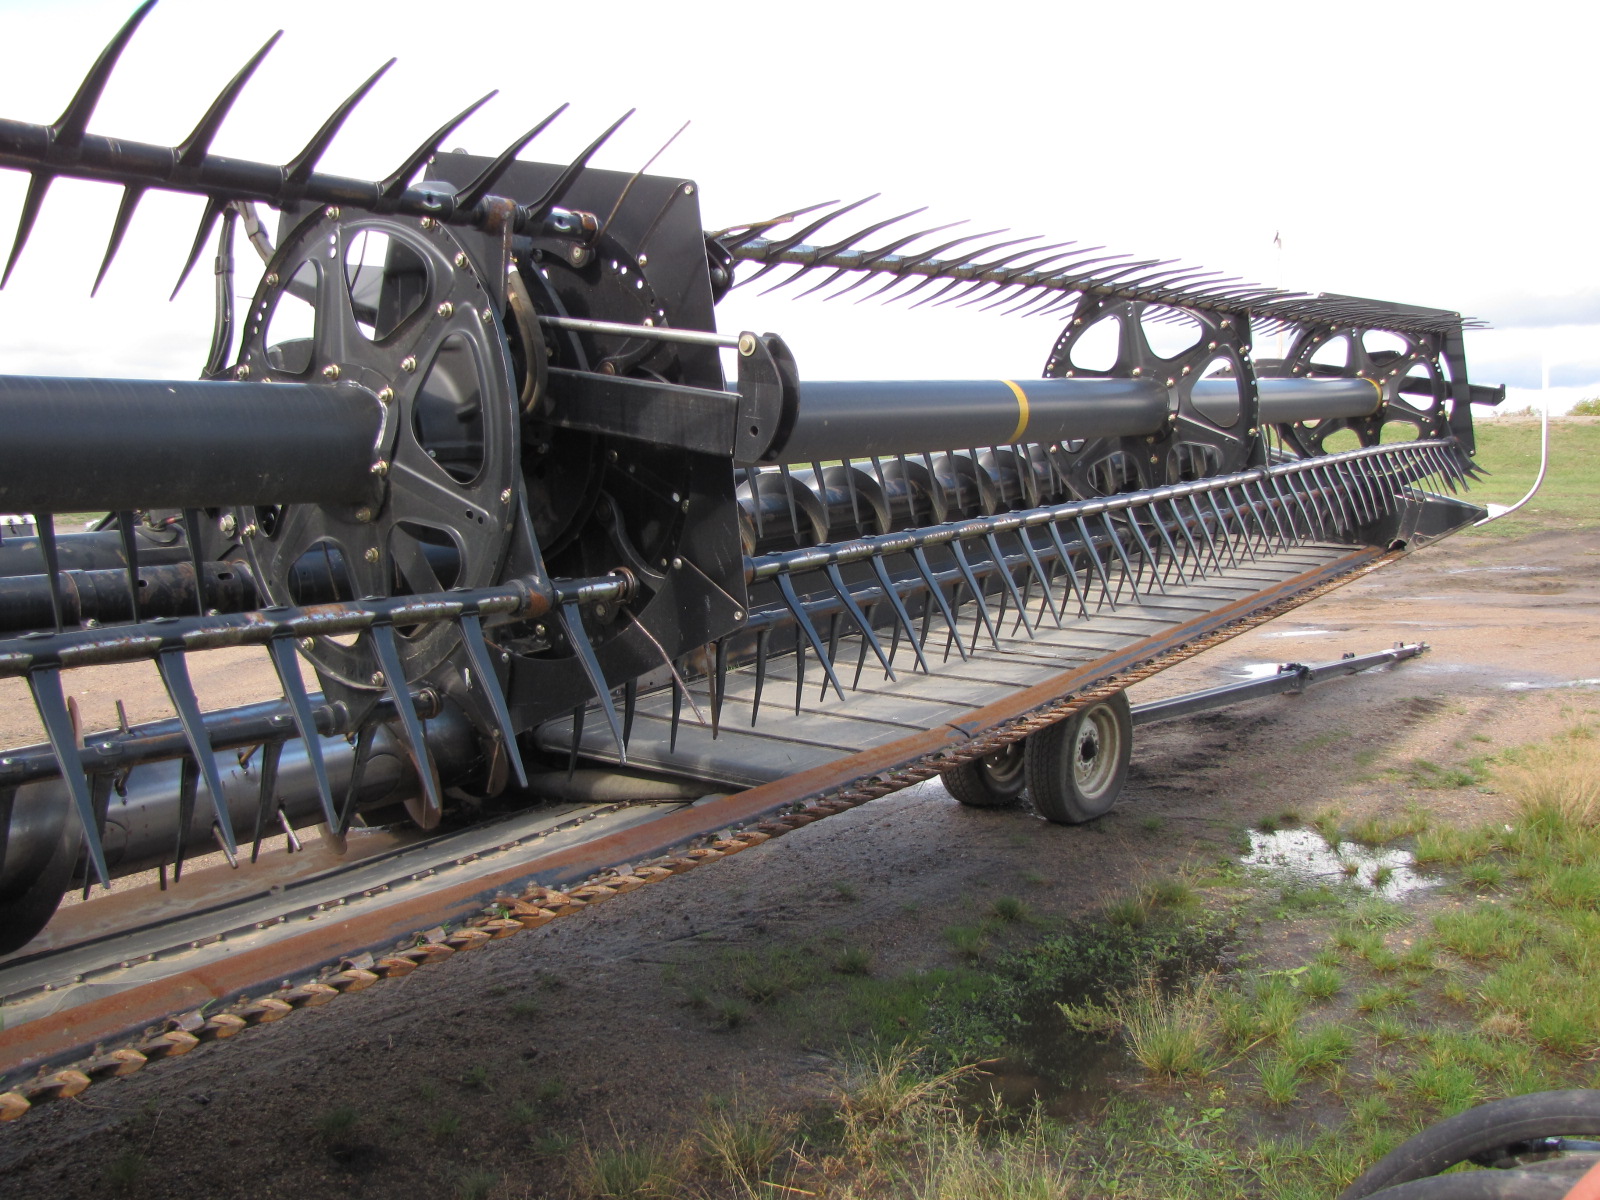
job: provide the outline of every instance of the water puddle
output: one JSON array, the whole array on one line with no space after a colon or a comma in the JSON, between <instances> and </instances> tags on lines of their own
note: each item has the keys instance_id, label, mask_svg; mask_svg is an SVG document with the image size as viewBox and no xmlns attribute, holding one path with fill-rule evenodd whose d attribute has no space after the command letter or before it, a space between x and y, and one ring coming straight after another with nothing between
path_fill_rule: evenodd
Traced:
<instances>
[{"instance_id":1,"label":"water puddle","mask_svg":"<svg viewBox=\"0 0 1600 1200\"><path fill-rule=\"evenodd\" d=\"M1561 688L1583 688L1600 687L1600 678L1584 678L1550 683L1542 683L1522 681L1513 681L1503 684L1504 690L1520 691L1543 690Z\"/></svg>"},{"instance_id":2,"label":"water puddle","mask_svg":"<svg viewBox=\"0 0 1600 1200\"><path fill-rule=\"evenodd\" d=\"M1262 634L1261 636L1275 638L1288 638L1322 636L1331 636L1334 631L1325 629L1309 628L1311 629L1297 629L1273 631Z\"/></svg>"},{"instance_id":3,"label":"water puddle","mask_svg":"<svg viewBox=\"0 0 1600 1200\"><path fill-rule=\"evenodd\" d=\"M1068 1029L1053 999L1027 1011L1008 1055L987 1064L967 1092L966 1101L984 1109L998 1102L1011 1112L1027 1113L1037 1105L1046 1117L1065 1122L1090 1119L1109 1093L1117 1073L1132 1062L1120 1041L1107 1041Z\"/></svg>"},{"instance_id":4,"label":"water puddle","mask_svg":"<svg viewBox=\"0 0 1600 1200\"><path fill-rule=\"evenodd\" d=\"M1304 883L1328 883L1349 882L1389 899L1441 884L1442 880L1419 872L1409 851L1390 847L1371 847L1353 842L1343 842L1334 850L1315 830L1294 828L1267 833L1250 830L1250 851L1241 859L1242 865L1259 867Z\"/></svg>"}]
</instances>

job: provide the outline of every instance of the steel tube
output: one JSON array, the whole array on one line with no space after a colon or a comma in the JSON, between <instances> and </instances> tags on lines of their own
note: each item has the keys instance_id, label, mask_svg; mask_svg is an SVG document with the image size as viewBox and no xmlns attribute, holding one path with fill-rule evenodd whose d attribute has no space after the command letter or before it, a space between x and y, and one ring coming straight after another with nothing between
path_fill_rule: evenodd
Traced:
<instances>
[{"instance_id":1,"label":"steel tube","mask_svg":"<svg viewBox=\"0 0 1600 1200\"><path fill-rule=\"evenodd\" d=\"M372 497L371 459L383 411L375 395L360 386L246 382L119 380L0 376L0 510L39 513L311 503L359 503Z\"/></svg>"},{"instance_id":2,"label":"steel tube","mask_svg":"<svg viewBox=\"0 0 1600 1200\"><path fill-rule=\"evenodd\" d=\"M796 424L777 454L780 461L798 463L971 447L1060 442L1099 437L1138 437L1161 432L1169 412L1169 390L1155 379L1073 378L1053 379L952 381L802 381ZM1281 422L1371 415L1382 399L1375 384L1360 378L1342 379L1261 379L1259 385L1262 421ZM1197 381L1192 391L1196 400L1237 398L1239 386L1231 379Z\"/></svg>"}]
</instances>

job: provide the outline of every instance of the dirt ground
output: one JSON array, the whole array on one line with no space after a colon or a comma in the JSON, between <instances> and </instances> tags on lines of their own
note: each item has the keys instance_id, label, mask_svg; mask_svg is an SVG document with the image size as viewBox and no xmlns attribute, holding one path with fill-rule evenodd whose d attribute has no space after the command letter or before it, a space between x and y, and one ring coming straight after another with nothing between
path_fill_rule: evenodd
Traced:
<instances>
[{"instance_id":1,"label":"dirt ground","mask_svg":"<svg viewBox=\"0 0 1600 1200\"><path fill-rule=\"evenodd\" d=\"M945 926L972 919L998 895L1021 895L1041 915L1086 913L1127 887L1185 864L1237 854L1242 826L1265 814L1339 806L1350 820L1419 803L1444 817L1480 818L1501 801L1477 788L1423 789L1404 768L1420 759L1446 765L1542 737L1600 705L1600 536L1550 531L1519 539L1461 536L1321 599L1141 686L1134 700L1225 682L1250 664L1323 661L1421 639L1433 647L1422 660L1203 717L1140 729L1130 783L1117 810L1091 827L1055 828L1024 810L965 810L934 782L872 803L665 884L618 897L602 907L143 1071L0 1128L0 1194L13 1195L217 1197L445 1196L466 1168L496 1176L495 1197L565 1195L556 1148L568 1137L643 1139L682 1133L713 1097L755 1107L798 1104L825 1088L830 1049L808 1023L757 1011L735 1028L687 1002L695 980L713 978L730 950L846 943L866 949L880 975L953 964ZM357 1112L362 1136L335 1154L318 1135L320 1119L346 1105ZM543 1096L546 1116L531 1126L511 1114L529 1099ZM119 1167L132 1155L148 1165L142 1172Z\"/></svg>"}]
</instances>

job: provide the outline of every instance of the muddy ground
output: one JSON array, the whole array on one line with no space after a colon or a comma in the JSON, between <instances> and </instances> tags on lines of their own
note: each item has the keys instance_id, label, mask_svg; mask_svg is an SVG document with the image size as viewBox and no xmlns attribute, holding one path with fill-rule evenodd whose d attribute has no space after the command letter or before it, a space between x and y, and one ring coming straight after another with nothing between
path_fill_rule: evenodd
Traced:
<instances>
[{"instance_id":1,"label":"muddy ground","mask_svg":"<svg viewBox=\"0 0 1600 1200\"><path fill-rule=\"evenodd\" d=\"M946 926L977 920L997 896L1017 895L1042 916L1089 913L1131 884L1239 852L1242 828L1265 814L1340 807L1350 819L1416 804L1463 821L1489 815L1501 800L1475 787L1423 788L1416 760L1446 765L1543 737L1600 702L1600 537L1552 531L1520 539L1462 536L1340 590L1139 687L1135 700L1223 682L1251 664L1322 661L1420 639L1433 647L1422 660L1219 713L1140 729L1131 780L1118 809L1090 827L1055 828L1024 810L965 810L934 782L858 808L741 855L548 926L105 1085L0 1129L0 1195L103 1196L119 1188L146 1196L293 1197L448 1195L464 1169L489 1170L504 1197L565 1195L561 1149L568 1139L666 1139L685 1132L711 1099L759 1108L800 1104L824 1091L840 1031L820 1015L756 1008L732 1029L713 1007L691 1003L715 987L731 949L862 947L880 976L953 964ZM360 1134L330 1153L326 1114L348 1105L358 1116Z\"/></svg>"}]
</instances>

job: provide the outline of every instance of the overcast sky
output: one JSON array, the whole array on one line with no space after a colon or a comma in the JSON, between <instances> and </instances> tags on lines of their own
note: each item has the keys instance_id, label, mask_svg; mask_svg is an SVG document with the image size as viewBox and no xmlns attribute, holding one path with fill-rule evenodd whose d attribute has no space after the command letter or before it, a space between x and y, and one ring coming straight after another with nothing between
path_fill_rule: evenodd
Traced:
<instances>
[{"instance_id":1,"label":"overcast sky","mask_svg":"<svg viewBox=\"0 0 1600 1200\"><path fill-rule=\"evenodd\" d=\"M292 157L336 104L389 54L400 60L338 138L323 169L382 178L436 125L493 86L502 93L446 143L492 155L563 100L572 107L523 157L565 161L629 106L640 111L596 158L595 166L634 170L686 120L692 123L654 170L697 180L706 228L718 228L816 202L882 193L860 223L926 204L928 225L954 220L1219 268L1258 282L1454 308L1496 325L1468 339L1473 378L1513 385L1512 407L1533 401L1546 372L1556 408L1600 390L1600 232L1593 139L1596 9L1544 3L1094 4L651 3L469 5L401 2L162 0L133 41L90 127L96 133L171 144L182 139L226 80L277 27L287 31L214 143L215 152L278 163ZM207 256L175 304L166 302L202 206L197 198L148 195L98 299L87 298L121 190L59 180L0 305L0 372L193 377L206 354L212 305ZM1053 319L986 318L969 309L819 303L737 293L721 307L722 326L783 332L807 378L1038 376L1058 328ZM134 5L128 0L0 0L0 115L42 123L58 116L84 71ZM20 209L25 177L0 170L0 254Z\"/></svg>"}]
</instances>

